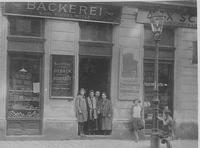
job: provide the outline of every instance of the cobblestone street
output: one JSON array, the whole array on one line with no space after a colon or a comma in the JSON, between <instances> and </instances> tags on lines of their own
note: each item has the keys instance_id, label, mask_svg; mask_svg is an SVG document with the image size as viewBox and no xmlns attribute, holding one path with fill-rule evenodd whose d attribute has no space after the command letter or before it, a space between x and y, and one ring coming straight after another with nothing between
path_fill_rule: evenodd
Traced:
<instances>
[{"instance_id":1,"label":"cobblestone street","mask_svg":"<svg viewBox=\"0 0 200 148\"><path fill-rule=\"evenodd\" d=\"M111 140L105 139L103 140L73 140L53 141L0 141L0 148L44 148L149 148L150 146L150 141L140 141L137 143L133 142L135 141L125 140ZM198 146L198 141L196 140L174 140L176 141L172 141L172 147L175 148L197 148ZM161 145L161 148L165 148L166 147L165 145Z\"/></svg>"}]
</instances>

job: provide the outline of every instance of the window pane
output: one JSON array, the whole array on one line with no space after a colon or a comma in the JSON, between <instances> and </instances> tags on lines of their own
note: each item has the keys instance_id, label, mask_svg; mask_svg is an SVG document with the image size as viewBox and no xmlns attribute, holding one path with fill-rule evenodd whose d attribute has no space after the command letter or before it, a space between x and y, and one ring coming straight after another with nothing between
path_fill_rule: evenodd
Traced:
<instances>
[{"instance_id":1,"label":"window pane","mask_svg":"<svg viewBox=\"0 0 200 148\"><path fill-rule=\"evenodd\" d=\"M10 27L10 34L13 35L31 36L37 36L37 37L41 36L41 20L39 19L33 18L17 17L9 17Z\"/></svg>"},{"instance_id":2,"label":"window pane","mask_svg":"<svg viewBox=\"0 0 200 148\"><path fill-rule=\"evenodd\" d=\"M173 112L173 63L171 62L163 61L159 60L159 101L160 99L159 108L159 113L161 113L165 106L168 106L171 111ZM144 63L144 117L146 121L146 129L151 129L152 127L152 123L153 111L151 102L154 96L153 97L154 89L153 91L154 85L154 60L145 60Z\"/></svg>"},{"instance_id":3,"label":"window pane","mask_svg":"<svg viewBox=\"0 0 200 148\"><path fill-rule=\"evenodd\" d=\"M11 54L10 56L9 69L9 88L8 93L7 116L7 124L8 129L7 133L10 134L20 134L25 135L40 134L40 129L41 124L40 123L42 115L41 114L41 91L40 93L41 85L41 78L40 80L41 66L40 57L38 56L34 56L22 54Z\"/></svg>"},{"instance_id":4,"label":"window pane","mask_svg":"<svg viewBox=\"0 0 200 148\"><path fill-rule=\"evenodd\" d=\"M94 23L85 22L81 22L80 25L81 32L80 36L81 40L85 40L98 41L105 41L112 42L112 25L108 24Z\"/></svg>"},{"instance_id":5,"label":"window pane","mask_svg":"<svg viewBox=\"0 0 200 148\"><path fill-rule=\"evenodd\" d=\"M194 41L193 44L193 55L192 62L193 64L197 64L198 62L198 56L197 45L197 41Z\"/></svg>"}]
</instances>

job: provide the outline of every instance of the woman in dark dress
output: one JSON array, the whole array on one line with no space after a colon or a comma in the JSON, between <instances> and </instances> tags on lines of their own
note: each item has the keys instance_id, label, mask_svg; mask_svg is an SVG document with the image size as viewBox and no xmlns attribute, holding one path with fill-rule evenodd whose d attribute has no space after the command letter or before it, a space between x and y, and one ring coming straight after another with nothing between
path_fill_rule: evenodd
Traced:
<instances>
[{"instance_id":1,"label":"woman in dark dress","mask_svg":"<svg viewBox=\"0 0 200 148\"><path fill-rule=\"evenodd\" d=\"M103 92L102 95L102 102L101 106L102 110L102 128L104 135L106 135L110 133L112 129L112 118L113 114L111 101L108 99L105 92Z\"/></svg>"},{"instance_id":2,"label":"woman in dark dress","mask_svg":"<svg viewBox=\"0 0 200 148\"><path fill-rule=\"evenodd\" d=\"M96 91L95 94L95 96L97 104L97 129L96 133L99 134L101 134L102 128L101 130L102 126L102 108L101 110L102 99L100 95L100 91Z\"/></svg>"}]
</instances>

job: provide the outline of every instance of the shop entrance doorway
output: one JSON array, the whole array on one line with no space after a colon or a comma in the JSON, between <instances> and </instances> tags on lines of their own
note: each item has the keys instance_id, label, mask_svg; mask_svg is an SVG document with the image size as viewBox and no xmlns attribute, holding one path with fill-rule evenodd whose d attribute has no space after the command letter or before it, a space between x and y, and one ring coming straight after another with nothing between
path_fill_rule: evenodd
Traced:
<instances>
[{"instance_id":1,"label":"shop entrance doorway","mask_svg":"<svg viewBox=\"0 0 200 148\"><path fill-rule=\"evenodd\" d=\"M106 57L88 56L80 56L79 63L79 88L85 88L87 92L90 90L95 90L93 91L99 90L101 93L102 91L106 92L106 93L109 98L110 94L110 64L111 66L110 60L111 62L110 58Z\"/></svg>"},{"instance_id":2,"label":"shop entrance doorway","mask_svg":"<svg viewBox=\"0 0 200 148\"><path fill-rule=\"evenodd\" d=\"M92 90L97 91L104 92L107 94L107 98L111 99L110 98L110 87L111 63L111 59L110 57L102 56L80 56L79 63L79 89L81 88L85 88L86 90L86 97L89 96L89 91ZM85 123L84 130L85 134L99 135L106 134L106 135L111 133L111 131L106 131L106 132L101 130L101 126L99 123L101 119L98 115L97 122L93 124L95 124L95 128L94 128L91 133L90 121L88 120L89 121Z\"/></svg>"}]
</instances>

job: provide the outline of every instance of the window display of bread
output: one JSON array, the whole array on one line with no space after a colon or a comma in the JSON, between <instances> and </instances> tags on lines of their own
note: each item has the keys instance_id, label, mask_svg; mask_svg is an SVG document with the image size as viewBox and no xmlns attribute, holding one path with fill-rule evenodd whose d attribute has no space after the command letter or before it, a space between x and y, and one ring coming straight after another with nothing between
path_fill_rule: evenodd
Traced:
<instances>
[{"instance_id":1,"label":"window display of bread","mask_svg":"<svg viewBox=\"0 0 200 148\"><path fill-rule=\"evenodd\" d=\"M8 114L8 118L11 119L21 119L19 118L24 119L39 119L40 118L40 114L36 111L31 112L27 112L26 114L21 112L9 111Z\"/></svg>"}]
</instances>

